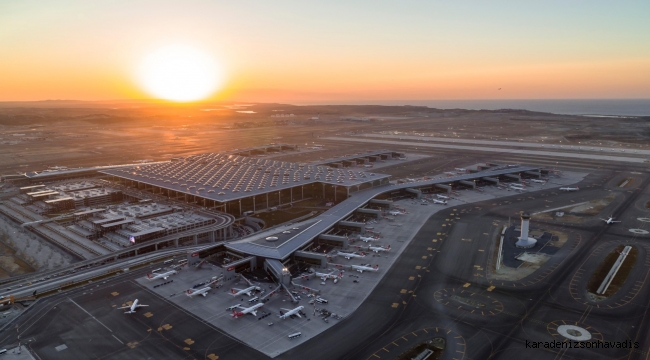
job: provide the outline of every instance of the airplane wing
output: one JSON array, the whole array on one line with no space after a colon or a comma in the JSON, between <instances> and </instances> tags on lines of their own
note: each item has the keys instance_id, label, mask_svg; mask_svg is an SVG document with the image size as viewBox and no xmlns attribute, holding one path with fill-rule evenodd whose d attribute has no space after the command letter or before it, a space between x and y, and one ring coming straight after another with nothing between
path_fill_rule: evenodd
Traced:
<instances>
[{"instance_id":1,"label":"airplane wing","mask_svg":"<svg viewBox=\"0 0 650 360\"><path fill-rule=\"evenodd\" d=\"M294 315L300 318L302 318L302 316L298 313L300 312L296 312Z\"/></svg>"},{"instance_id":2,"label":"airplane wing","mask_svg":"<svg viewBox=\"0 0 650 360\"><path fill-rule=\"evenodd\" d=\"M125 309L130 308L130 306L126 306L124 307L120 307L116 309Z\"/></svg>"},{"instance_id":3,"label":"airplane wing","mask_svg":"<svg viewBox=\"0 0 650 360\"><path fill-rule=\"evenodd\" d=\"M619 223L622 221L612 221L612 223Z\"/></svg>"},{"instance_id":4,"label":"airplane wing","mask_svg":"<svg viewBox=\"0 0 650 360\"><path fill-rule=\"evenodd\" d=\"M285 313L290 311L292 310L288 309L281 308L279 309L285 312Z\"/></svg>"},{"instance_id":5,"label":"airplane wing","mask_svg":"<svg viewBox=\"0 0 650 360\"><path fill-rule=\"evenodd\" d=\"M150 305L143 305L139 304L135 307L147 307Z\"/></svg>"},{"instance_id":6,"label":"airplane wing","mask_svg":"<svg viewBox=\"0 0 650 360\"><path fill-rule=\"evenodd\" d=\"M252 310L250 313L254 316L256 316L257 311L256 310Z\"/></svg>"}]
</instances>

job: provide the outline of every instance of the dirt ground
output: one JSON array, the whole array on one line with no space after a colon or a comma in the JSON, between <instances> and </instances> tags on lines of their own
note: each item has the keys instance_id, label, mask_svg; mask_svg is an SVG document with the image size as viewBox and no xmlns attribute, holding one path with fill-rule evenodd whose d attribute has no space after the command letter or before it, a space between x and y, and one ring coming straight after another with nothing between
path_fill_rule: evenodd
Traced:
<instances>
[{"instance_id":1,"label":"dirt ground","mask_svg":"<svg viewBox=\"0 0 650 360\"><path fill-rule=\"evenodd\" d=\"M556 221L562 223L580 223L591 220L595 216L599 215L615 198L616 194L612 194L604 198L596 199L587 202L578 204L552 211L534 214L532 219L537 219L543 221ZM558 212L564 212L563 216L559 217L555 214Z\"/></svg>"},{"instance_id":2,"label":"dirt ground","mask_svg":"<svg viewBox=\"0 0 650 360\"><path fill-rule=\"evenodd\" d=\"M127 163L139 160L167 160L171 157L208 152L228 151L272 143L292 143L306 148L315 144L324 144L326 149L288 155L292 161L311 161L382 148L381 144L371 145L346 145L344 149L330 143L323 143L319 138L333 135L369 132L400 133L423 133L449 137L533 141L551 143L650 148L650 122L635 118L619 119L614 127L609 119L559 115L510 110L489 111L441 110L423 107L405 106L297 106L282 104L254 104L250 105L214 104L173 105L150 102L50 102L28 103L0 103L0 174L12 174L29 171L40 171L53 166L73 167ZM420 170L424 170L441 159L422 159ZM238 113L243 107L254 112L249 114ZM351 117L368 121L347 121ZM320 114L319 120L310 120Z\"/></svg>"}]
</instances>

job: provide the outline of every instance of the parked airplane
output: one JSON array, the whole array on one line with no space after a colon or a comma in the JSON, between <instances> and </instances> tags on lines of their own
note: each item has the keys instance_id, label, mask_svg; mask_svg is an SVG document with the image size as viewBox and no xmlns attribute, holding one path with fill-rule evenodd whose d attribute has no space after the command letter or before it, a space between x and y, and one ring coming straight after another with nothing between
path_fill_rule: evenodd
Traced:
<instances>
[{"instance_id":1,"label":"parked airplane","mask_svg":"<svg viewBox=\"0 0 650 360\"><path fill-rule=\"evenodd\" d=\"M463 168L455 168L456 171L461 172L467 172L467 169Z\"/></svg>"},{"instance_id":2,"label":"parked airplane","mask_svg":"<svg viewBox=\"0 0 650 360\"><path fill-rule=\"evenodd\" d=\"M299 306L295 308L290 310L281 308L282 311L285 311L284 314L280 315L279 316L280 319L286 319L294 315L299 316L297 317L301 318L300 312L304 309L304 306Z\"/></svg>"},{"instance_id":3,"label":"parked airplane","mask_svg":"<svg viewBox=\"0 0 650 360\"><path fill-rule=\"evenodd\" d=\"M403 213L397 210L392 210L388 212L390 213L388 214L393 215L403 215Z\"/></svg>"},{"instance_id":4,"label":"parked airplane","mask_svg":"<svg viewBox=\"0 0 650 360\"><path fill-rule=\"evenodd\" d=\"M381 250L382 252L386 251L386 252L390 250L390 245L386 246L388 247L377 247L369 246L369 249L377 253L379 253Z\"/></svg>"},{"instance_id":5,"label":"parked airplane","mask_svg":"<svg viewBox=\"0 0 650 360\"><path fill-rule=\"evenodd\" d=\"M450 198L451 197L443 195L437 194L436 193L436 197L439 199L449 200Z\"/></svg>"},{"instance_id":6,"label":"parked airplane","mask_svg":"<svg viewBox=\"0 0 650 360\"><path fill-rule=\"evenodd\" d=\"M237 306L235 307L243 310L239 311L235 311L233 308L233 313L231 316L235 318L248 314L253 314L251 315L256 316L257 312L257 308L258 309L264 305L264 303L259 303L247 308L245 308L241 306Z\"/></svg>"},{"instance_id":7,"label":"parked airplane","mask_svg":"<svg viewBox=\"0 0 650 360\"><path fill-rule=\"evenodd\" d=\"M374 266L376 267L372 267L364 265L351 265L352 268L360 272L361 273L363 273L363 271L371 271L375 272L378 271L378 267L379 265Z\"/></svg>"},{"instance_id":8,"label":"parked airplane","mask_svg":"<svg viewBox=\"0 0 650 360\"><path fill-rule=\"evenodd\" d=\"M379 239L373 237L369 237L359 236L359 240L366 242L374 241L378 241Z\"/></svg>"},{"instance_id":9,"label":"parked airplane","mask_svg":"<svg viewBox=\"0 0 650 360\"><path fill-rule=\"evenodd\" d=\"M186 295L191 298L197 295L201 295L205 297L212 288L212 284L216 283L216 281L214 281L207 286L203 288L195 290L191 289L186 290Z\"/></svg>"},{"instance_id":10,"label":"parked airplane","mask_svg":"<svg viewBox=\"0 0 650 360\"><path fill-rule=\"evenodd\" d=\"M162 273L157 273L147 274L147 277L150 281L162 278L164 280L165 280L170 276L178 273L177 272L176 270L170 270L170 271Z\"/></svg>"},{"instance_id":11,"label":"parked airplane","mask_svg":"<svg viewBox=\"0 0 650 360\"><path fill-rule=\"evenodd\" d=\"M545 180L535 179L533 179L529 180L535 183L539 183L544 184L547 182Z\"/></svg>"},{"instance_id":12,"label":"parked airplane","mask_svg":"<svg viewBox=\"0 0 650 360\"><path fill-rule=\"evenodd\" d=\"M253 291L261 291L260 287L254 286L250 286L249 288L243 289L231 288L231 295L234 296L238 296L244 294L248 296L252 296Z\"/></svg>"},{"instance_id":13,"label":"parked airplane","mask_svg":"<svg viewBox=\"0 0 650 360\"><path fill-rule=\"evenodd\" d=\"M338 255L342 256L348 260L354 257L355 258L361 258L365 257L365 253L362 252L361 255L354 253L348 253L340 252L339 250Z\"/></svg>"},{"instance_id":14,"label":"parked airplane","mask_svg":"<svg viewBox=\"0 0 650 360\"><path fill-rule=\"evenodd\" d=\"M525 185L520 184L516 183L511 183L513 184L509 184L510 187L516 189L525 189Z\"/></svg>"},{"instance_id":15,"label":"parked airplane","mask_svg":"<svg viewBox=\"0 0 650 360\"><path fill-rule=\"evenodd\" d=\"M366 164L362 166L365 168L371 168L374 166L371 164Z\"/></svg>"},{"instance_id":16,"label":"parked airplane","mask_svg":"<svg viewBox=\"0 0 650 360\"><path fill-rule=\"evenodd\" d=\"M579 189L579 187L574 187L576 188L570 187L562 187L558 189L561 191L568 191L566 192L578 191Z\"/></svg>"},{"instance_id":17,"label":"parked airplane","mask_svg":"<svg viewBox=\"0 0 650 360\"><path fill-rule=\"evenodd\" d=\"M342 278L343 274L344 273L340 272L339 275L334 275L335 271L331 271L333 272L327 274L325 273L314 272L314 274L320 278L324 281L325 281L330 278L333 279L334 279L334 283L336 283Z\"/></svg>"},{"instance_id":18,"label":"parked airplane","mask_svg":"<svg viewBox=\"0 0 650 360\"><path fill-rule=\"evenodd\" d=\"M447 203L447 201L446 200L442 200L432 199L432 202L435 204L441 204L446 205Z\"/></svg>"},{"instance_id":19,"label":"parked airplane","mask_svg":"<svg viewBox=\"0 0 650 360\"><path fill-rule=\"evenodd\" d=\"M139 304L139 300L137 299L135 299L131 306L120 307L116 309L129 309L129 311L126 311L125 314L128 314L135 313L136 309L140 307L146 307L150 305L145 305Z\"/></svg>"},{"instance_id":20,"label":"parked airplane","mask_svg":"<svg viewBox=\"0 0 650 360\"><path fill-rule=\"evenodd\" d=\"M622 221L614 221L614 217L611 216L607 219L602 219L602 218L600 219L606 222L606 224L620 223Z\"/></svg>"}]
</instances>

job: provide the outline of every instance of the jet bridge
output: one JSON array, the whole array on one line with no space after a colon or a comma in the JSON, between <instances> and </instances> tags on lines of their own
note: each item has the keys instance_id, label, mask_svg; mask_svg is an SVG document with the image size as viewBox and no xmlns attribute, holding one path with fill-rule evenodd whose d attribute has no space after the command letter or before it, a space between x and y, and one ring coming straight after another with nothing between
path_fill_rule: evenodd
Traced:
<instances>
[{"instance_id":1,"label":"jet bridge","mask_svg":"<svg viewBox=\"0 0 650 360\"><path fill-rule=\"evenodd\" d=\"M294 260L314 265L323 268L327 268L327 257L325 254L305 251L299 251L294 252ZM320 235L319 239L325 236L335 237L344 239L346 247L347 247L347 238L343 237L336 236L330 235Z\"/></svg>"},{"instance_id":2,"label":"jet bridge","mask_svg":"<svg viewBox=\"0 0 650 360\"><path fill-rule=\"evenodd\" d=\"M504 174L503 176L514 180L521 181L521 176L517 174Z\"/></svg>"},{"instance_id":3,"label":"jet bridge","mask_svg":"<svg viewBox=\"0 0 650 360\"><path fill-rule=\"evenodd\" d=\"M251 256L242 259L231 262L227 264L222 265L222 268L224 268L224 280L227 281L235 278L236 274L244 271L250 268L255 270L256 266L256 256Z\"/></svg>"},{"instance_id":4,"label":"jet bridge","mask_svg":"<svg viewBox=\"0 0 650 360\"><path fill-rule=\"evenodd\" d=\"M392 202L387 200L371 199L369 202L369 204L371 204L379 206L383 208L386 207L390 209L391 208L393 203Z\"/></svg>"},{"instance_id":5,"label":"jet bridge","mask_svg":"<svg viewBox=\"0 0 650 360\"><path fill-rule=\"evenodd\" d=\"M469 187L473 189L476 189L476 183L472 181L461 180L460 179L459 184Z\"/></svg>"},{"instance_id":6,"label":"jet bridge","mask_svg":"<svg viewBox=\"0 0 650 360\"><path fill-rule=\"evenodd\" d=\"M280 284L290 284L291 280L290 276L290 272L288 270L279 260L275 259L266 259L264 262L264 269L275 277Z\"/></svg>"},{"instance_id":7,"label":"jet bridge","mask_svg":"<svg viewBox=\"0 0 650 360\"><path fill-rule=\"evenodd\" d=\"M372 215L378 218L379 218L382 216L382 212L379 210L363 208L360 208L355 211L362 214L367 214Z\"/></svg>"},{"instance_id":8,"label":"jet bridge","mask_svg":"<svg viewBox=\"0 0 650 360\"><path fill-rule=\"evenodd\" d=\"M498 187L500 184L500 183L499 179L491 177L482 177L481 179L488 182L491 182L497 185Z\"/></svg>"},{"instance_id":9,"label":"jet bridge","mask_svg":"<svg viewBox=\"0 0 650 360\"><path fill-rule=\"evenodd\" d=\"M349 221L341 221L338 223L338 227L343 228L349 228L353 230L361 233L365 233L365 225L364 223Z\"/></svg>"},{"instance_id":10,"label":"jet bridge","mask_svg":"<svg viewBox=\"0 0 650 360\"><path fill-rule=\"evenodd\" d=\"M541 172L525 171L524 174L529 175L538 179L542 177Z\"/></svg>"},{"instance_id":11,"label":"jet bridge","mask_svg":"<svg viewBox=\"0 0 650 360\"><path fill-rule=\"evenodd\" d=\"M406 188L405 191L412 194L415 194L417 199L421 199L422 195L422 192L420 190L412 188Z\"/></svg>"}]
</instances>

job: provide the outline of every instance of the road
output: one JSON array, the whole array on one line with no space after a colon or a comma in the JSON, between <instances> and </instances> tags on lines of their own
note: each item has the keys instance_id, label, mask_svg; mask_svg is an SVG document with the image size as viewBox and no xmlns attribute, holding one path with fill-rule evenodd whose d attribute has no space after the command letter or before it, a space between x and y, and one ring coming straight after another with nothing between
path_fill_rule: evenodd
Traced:
<instances>
[{"instance_id":1,"label":"road","mask_svg":"<svg viewBox=\"0 0 650 360\"><path fill-rule=\"evenodd\" d=\"M552 189L457 207L431 217L387 274L359 309L319 336L281 355L278 359L392 359L412 346L430 338L443 337L448 341L443 358L507 359L524 357L534 359L584 358L645 358L648 354L650 326L646 300L650 294L647 278L650 273L650 249L645 243L649 237L630 233L629 228L649 229L650 224L636 219L650 216L644 205L650 198L649 175L624 165L608 163L581 182L579 193L561 193ZM106 358L139 358L145 353L154 358L208 358L213 353L221 359L260 359L263 355L231 339L214 328L204 328L199 320L166 305L165 300L147 295L146 289L133 285L129 277L143 274L131 274L99 285L90 292L90 288L46 299L31 310L21 322L24 340L35 339L30 346L45 358L57 358L51 349L62 342L105 341ZM569 240L545 265L528 277L518 281L490 281L485 277L492 260L493 237L503 224L523 210L531 211L567 205L605 197L613 193L616 199L602 211L624 221L619 224L607 226L597 219L578 224L542 222L535 226L569 234ZM610 250L620 243L630 243L639 248L639 256L628 281L612 298L597 303L584 298L584 289L591 274ZM640 349L526 349L526 341L543 341L564 340L558 329L563 324L575 324L589 330L593 340L640 342ZM115 316L109 307L140 296L153 304L151 321L142 314L134 323L128 318ZM93 316L115 332L123 331L124 337L117 336L123 345L94 323ZM55 314L54 304L61 304L66 313L77 307L70 319ZM619 180L632 175L636 180L626 188L618 188ZM5 332L0 339L5 344L15 341L14 331ZM88 347L80 346L72 352L81 358ZM96 335L87 335L86 331L95 331ZM83 312L71 299L89 313Z\"/></svg>"}]
</instances>

